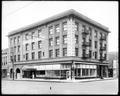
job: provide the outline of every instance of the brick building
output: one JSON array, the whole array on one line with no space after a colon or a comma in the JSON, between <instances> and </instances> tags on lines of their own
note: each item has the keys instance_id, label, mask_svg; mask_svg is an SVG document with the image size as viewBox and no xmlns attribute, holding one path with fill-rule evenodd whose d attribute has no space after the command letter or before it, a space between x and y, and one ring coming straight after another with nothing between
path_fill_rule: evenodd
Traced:
<instances>
[{"instance_id":1,"label":"brick building","mask_svg":"<svg viewBox=\"0 0 120 96\"><path fill-rule=\"evenodd\" d=\"M73 79L101 77L107 77L108 75L107 49L108 47L108 33L110 32L107 27L104 26L75 11L75 10L72 9L65 12L59 14L52 17L25 27L14 31L9 33L8 35L9 41L9 61L13 60L15 76L17 78L48 78L67 79ZM13 70L12 66L9 70Z\"/></svg>"},{"instance_id":2,"label":"brick building","mask_svg":"<svg viewBox=\"0 0 120 96\"><path fill-rule=\"evenodd\" d=\"M6 78L8 75L9 68L8 57L9 56L8 53L8 48L3 50L2 51L2 67L1 65L2 69L2 76L1 74L2 78Z\"/></svg>"}]
</instances>

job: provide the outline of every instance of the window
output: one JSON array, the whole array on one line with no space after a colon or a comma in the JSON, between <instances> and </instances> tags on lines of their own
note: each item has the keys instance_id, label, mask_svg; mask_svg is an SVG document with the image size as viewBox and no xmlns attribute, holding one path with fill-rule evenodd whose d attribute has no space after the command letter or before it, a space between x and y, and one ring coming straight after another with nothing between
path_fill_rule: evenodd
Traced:
<instances>
[{"instance_id":1,"label":"window","mask_svg":"<svg viewBox=\"0 0 120 96\"><path fill-rule=\"evenodd\" d=\"M92 44L91 39L89 39L90 47Z\"/></svg>"},{"instance_id":2,"label":"window","mask_svg":"<svg viewBox=\"0 0 120 96\"><path fill-rule=\"evenodd\" d=\"M49 58L52 58L53 56L53 50L49 50Z\"/></svg>"},{"instance_id":3,"label":"window","mask_svg":"<svg viewBox=\"0 0 120 96\"><path fill-rule=\"evenodd\" d=\"M40 38L42 33L42 32L41 28L39 31L38 29L38 38Z\"/></svg>"},{"instance_id":4,"label":"window","mask_svg":"<svg viewBox=\"0 0 120 96\"><path fill-rule=\"evenodd\" d=\"M63 48L63 56L67 56L67 48Z\"/></svg>"},{"instance_id":5,"label":"window","mask_svg":"<svg viewBox=\"0 0 120 96\"><path fill-rule=\"evenodd\" d=\"M20 52L20 46L18 46L18 52Z\"/></svg>"},{"instance_id":6,"label":"window","mask_svg":"<svg viewBox=\"0 0 120 96\"><path fill-rule=\"evenodd\" d=\"M39 51L38 54L38 59L41 59L42 55L41 53L43 52Z\"/></svg>"},{"instance_id":7,"label":"window","mask_svg":"<svg viewBox=\"0 0 120 96\"><path fill-rule=\"evenodd\" d=\"M95 52L95 59L97 59L97 52Z\"/></svg>"},{"instance_id":8,"label":"window","mask_svg":"<svg viewBox=\"0 0 120 96\"><path fill-rule=\"evenodd\" d=\"M59 57L59 49L54 50L56 51L56 57Z\"/></svg>"},{"instance_id":9,"label":"window","mask_svg":"<svg viewBox=\"0 0 120 96\"><path fill-rule=\"evenodd\" d=\"M64 22L63 25L63 31L67 31L67 22Z\"/></svg>"},{"instance_id":10,"label":"window","mask_svg":"<svg viewBox=\"0 0 120 96\"><path fill-rule=\"evenodd\" d=\"M13 61L13 56L10 56L10 59L12 63Z\"/></svg>"},{"instance_id":11,"label":"window","mask_svg":"<svg viewBox=\"0 0 120 96\"><path fill-rule=\"evenodd\" d=\"M60 32L60 28L59 24L55 26L55 32Z\"/></svg>"},{"instance_id":12,"label":"window","mask_svg":"<svg viewBox=\"0 0 120 96\"><path fill-rule=\"evenodd\" d=\"M16 36L14 39L14 44L18 43L17 42Z\"/></svg>"},{"instance_id":13,"label":"window","mask_svg":"<svg viewBox=\"0 0 120 96\"><path fill-rule=\"evenodd\" d=\"M20 61L20 55L18 55L18 61Z\"/></svg>"},{"instance_id":14,"label":"window","mask_svg":"<svg viewBox=\"0 0 120 96\"><path fill-rule=\"evenodd\" d=\"M51 27L53 26L49 27L49 34L53 34L53 27Z\"/></svg>"},{"instance_id":15,"label":"window","mask_svg":"<svg viewBox=\"0 0 120 96\"><path fill-rule=\"evenodd\" d=\"M32 42L32 50L36 49L35 48L35 42Z\"/></svg>"},{"instance_id":16,"label":"window","mask_svg":"<svg viewBox=\"0 0 120 96\"><path fill-rule=\"evenodd\" d=\"M90 26L89 29L90 37L92 34L92 28Z\"/></svg>"},{"instance_id":17,"label":"window","mask_svg":"<svg viewBox=\"0 0 120 96\"><path fill-rule=\"evenodd\" d=\"M34 39L35 39L35 32L32 32L31 38Z\"/></svg>"},{"instance_id":18,"label":"window","mask_svg":"<svg viewBox=\"0 0 120 96\"><path fill-rule=\"evenodd\" d=\"M97 48L97 41L95 41L95 48Z\"/></svg>"},{"instance_id":19,"label":"window","mask_svg":"<svg viewBox=\"0 0 120 96\"><path fill-rule=\"evenodd\" d=\"M95 37L97 37L97 30L95 30Z\"/></svg>"},{"instance_id":20,"label":"window","mask_svg":"<svg viewBox=\"0 0 120 96\"><path fill-rule=\"evenodd\" d=\"M78 31L79 29L79 25L76 21L75 23L75 31Z\"/></svg>"},{"instance_id":21,"label":"window","mask_svg":"<svg viewBox=\"0 0 120 96\"><path fill-rule=\"evenodd\" d=\"M27 54L26 52L26 60L28 60L29 56L28 52Z\"/></svg>"},{"instance_id":22,"label":"window","mask_svg":"<svg viewBox=\"0 0 120 96\"><path fill-rule=\"evenodd\" d=\"M67 44L67 35L64 35L63 38L63 44Z\"/></svg>"},{"instance_id":23,"label":"window","mask_svg":"<svg viewBox=\"0 0 120 96\"><path fill-rule=\"evenodd\" d=\"M78 48L75 48L75 56L78 56Z\"/></svg>"},{"instance_id":24,"label":"window","mask_svg":"<svg viewBox=\"0 0 120 96\"><path fill-rule=\"evenodd\" d=\"M44 57L44 53L43 51L43 55Z\"/></svg>"},{"instance_id":25,"label":"window","mask_svg":"<svg viewBox=\"0 0 120 96\"><path fill-rule=\"evenodd\" d=\"M30 50L29 49L29 44L26 44L26 51Z\"/></svg>"},{"instance_id":26,"label":"window","mask_svg":"<svg viewBox=\"0 0 120 96\"><path fill-rule=\"evenodd\" d=\"M89 55L90 59L92 56L92 52L93 51L89 50Z\"/></svg>"},{"instance_id":27,"label":"window","mask_svg":"<svg viewBox=\"0 0 120 96\"><path fill-rule=\"evenodd\" d=\"M36 59L35 58L35 52L32 52L32 60Z\"/></svg>"},{"instance_id":28,"label":"window","mask_svg":"<svg viewBox=\"0 0 120 96\"><path fill-rule=\"evenodd\" d=\"M107 56L105 53L104 55L105 61Z\"/></svg>"},{"instance_id":29,"label":"window","mask_svg":"<svg viewBox=\"0 0 120 96\"><path fill-rule=\"evenodd\" d=\"M28 32L26 35L25 33L25 40L28 40L29 38Z\"/></svg>"},{"instance_id":30,"label":"window","mask_svg":"<svg viewBox=\"0 0 120 96\"><path fill-rule=\"evenodd\" d=\"M86 50L84 48L83 51L83 57L86 53Z\"/></svg>"},{"instance_id":31,"label":"window","mask_svg":"<svg viewBox=\"0 0 120 96\"><path fill-rule=\"evenodd\" d=\"M42 41L38 41L38 48L40 49L42 45Z\"/></svg>"},{"instance_id":32,"label":"window","mask_svg":"<svg viewBox=\"0 0 120 96\"><path fill-rule=\"evenodd\" d=\"M56 37L56 45L59 45L60 42L59 37Z\"/></svg>"},{"instance_id":33,"label":"window","mask_svg":"<svg viewBox=\"0 0 120 96\"><path fill-rule=\"evenodd\" d=\"M16 55L14 55L14 62L16 62Z\"/></svg>"},{"instance_id":34,"label":"window","mask_svg":"<svg viewBox=\"0 0 120 96\"><path fill-rule=\"evenodd\" d=\"M14 52L16 52L16 45L14 48Z\"/></svg>"},{"instance_id":35,"label":"window","mask_svg":"<svg viewBox=\"0 0 120 96\"><path fill-rule=\"evenodd\" d=\"M53 46L53 38L50 38L49 41L49 46Z\"/></svg>"},{"instance_id":36,"label":"window","mask_svg":"<svg viewBox=\"0 0 120 96\"><path fill-rule=\"evenodd\" d=\"M75 43L78 44L78 35L75 35Z\"/></svg>"},{"instance_id":37,"label":"window","mask_svg":"<svg viewBox=\"0 0 120 96\"><path fill-rule=\"evenodd\" d=\"M20 36L18 36L18 43L20 43Z\"/></svg>"},{"instance_id":38,"label":"window","mask_svg":"<svg viewBox=\"0 0 120 96\"><path fill-rule=\"evenodd\" d=\"M84 25L82 25L82 31L83 33L86 29L86 26Z\"/></svg>"}]
</instances>

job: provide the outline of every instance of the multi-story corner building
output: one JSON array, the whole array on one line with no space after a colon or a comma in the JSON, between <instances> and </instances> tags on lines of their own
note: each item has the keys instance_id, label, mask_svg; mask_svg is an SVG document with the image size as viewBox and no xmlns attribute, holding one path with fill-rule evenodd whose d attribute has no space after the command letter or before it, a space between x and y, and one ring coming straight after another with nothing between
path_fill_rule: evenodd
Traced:
<instances>
[{"instance_id":1,"label":"multi-story corner building","mask_svg":"<svg viewBox=\"0 0 120 96\"><path fill-rule=\"evenodd\" d=\"M2 51L2 67L1 65L2 69L2 76L1 74L2 78L6 78L8 74L9 69L8 58L9 54L8 56L8 48L3 50Z\"/></svg>"},{"instance_id":2,"label":"multi-story corner building","mask_svg":"<svg viewBox=\"0 0 120 96\"><path fill-rule=\"evenodd\" d=\"M75 11L76 10L69 10L60 14L59 14L47 19L14 31L9 33L8 38L9 36L9 54L10 54L9 58L10 62L12 57L13 57L15 77L24 78L31 78L29 77L38 78L49 78L70 79L74 79L98 77L107 77L108 73L107 51L108 49L108 33L110 32L107 27L104 26ZM12 68L12 66L10 70L14 70Z\"/></svg>"}]
</instances>

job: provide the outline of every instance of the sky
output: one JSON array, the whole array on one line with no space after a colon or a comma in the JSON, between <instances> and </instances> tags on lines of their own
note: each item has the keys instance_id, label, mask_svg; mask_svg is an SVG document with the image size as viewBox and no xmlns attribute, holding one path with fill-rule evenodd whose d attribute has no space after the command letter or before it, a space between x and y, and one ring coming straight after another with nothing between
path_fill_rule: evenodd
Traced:
<instances>
[{"instance_id":1,"label":"sky","mask_svg":"<svg viewBox=\"0 0 120 96\"><path fill-rule=\"evenodd\" d=\"M47 18L65 11L71 9L73 9L82 14L88 17L93 20L94 20L107 27L108 27L111 32L108 37L108 52L118 51L118 2L116 1L2 1L2 49L8 48L8 36L7 38L8 33L19 28L24 27L33 23L43 20Z\"/></svg>"}]
</instances>

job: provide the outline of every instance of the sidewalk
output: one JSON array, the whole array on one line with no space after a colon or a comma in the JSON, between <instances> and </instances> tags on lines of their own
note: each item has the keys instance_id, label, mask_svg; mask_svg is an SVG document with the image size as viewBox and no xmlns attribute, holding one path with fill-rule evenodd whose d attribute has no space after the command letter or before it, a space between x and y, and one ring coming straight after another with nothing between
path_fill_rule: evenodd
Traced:
<instances>
[{"instance_id":1,"label":"sidewalk","mask_svg":"<svg viewBox=\"0 0 120 96\"><path fill-rule=\"evenodd\" d=\"M72 80L65 80L51 79L31 79L27 78L23 78L21 79L13 79L15 80L11 79L2 79L4 80L17 81L26 81L39 82L57 82L62 83L67 82L65 83L76 82L80 82L78 83L87 82L98 81L109 80L113 80L115 78L106 78L102 79L98 78L90 79L86 79Z\"/></svg>"}]
</instances>

